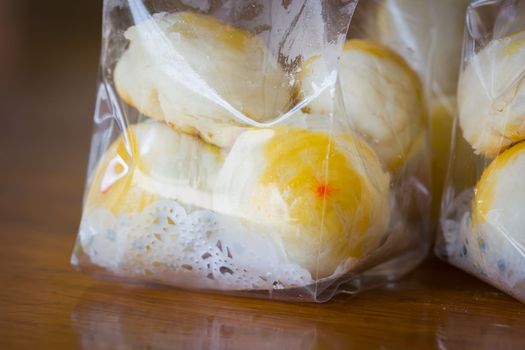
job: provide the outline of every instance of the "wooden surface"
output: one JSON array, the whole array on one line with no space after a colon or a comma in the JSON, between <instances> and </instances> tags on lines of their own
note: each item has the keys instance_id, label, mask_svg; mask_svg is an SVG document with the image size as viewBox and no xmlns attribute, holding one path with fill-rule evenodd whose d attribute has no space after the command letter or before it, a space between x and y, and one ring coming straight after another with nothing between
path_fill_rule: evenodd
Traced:
<instances>
[{"instance_id":1,"label":"wooden surface","mask_svg":"<svg viewBox=\"0 0 525 350\"><path fill-rule=\"evenodd\" d=\"M46 5L17 13L10 29L9 46L17 51L0 51L1 82L0 167L0 349L282 349L525 349L525 306L477 280L438 261L430 261L398 283L354 297L342 296L324 305L284 303L206 294L163 288L151 289L96 280L76 272L68 264L79 221L81 200L88 150L97 71L99 9L89 11L69 8L71 18L58 15ZM55 20L48 22L45 12Z\"/></svg>"}]
</instances>

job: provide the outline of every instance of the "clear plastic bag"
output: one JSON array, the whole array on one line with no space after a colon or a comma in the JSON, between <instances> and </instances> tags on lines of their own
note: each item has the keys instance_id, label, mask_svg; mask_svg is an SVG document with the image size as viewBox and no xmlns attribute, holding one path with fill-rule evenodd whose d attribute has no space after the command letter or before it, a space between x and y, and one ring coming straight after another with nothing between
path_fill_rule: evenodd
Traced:
<instances>
[{"instance_id":1,"label":"clear plastic bag","mask_svg":"<svg viewBox=\"0 0 525 350\"><path fill-rule=\"evenodd\" d=\"M357 2L273 1L172 1L106 0L104 8L103 46L94 131L82 219L71 263L90 273L142 282L294 300L326 301L339 292L355 293L394 279L414 268L426 255L429 242L427 231L428 203L426 107L420 80L403 58L373 40L347 40L348 28Z\"/></svg>"},{"instance_id":2,"label":"clear plastic bag","mask_svg":"<svg viewBox=\"0 0 525 350\"><path fill-rule=\"evenodd\" d=\"M444 259L525 302L525 236L523 232L525 183L523 179L525 159L524 155L525 125L525 1L519 0L486 1L474 1L469 7L467 13L462 69L458 89L458 114L447 186L442 205L441 232L436 245L436 253Z\"/></svg>"}]
</instances>

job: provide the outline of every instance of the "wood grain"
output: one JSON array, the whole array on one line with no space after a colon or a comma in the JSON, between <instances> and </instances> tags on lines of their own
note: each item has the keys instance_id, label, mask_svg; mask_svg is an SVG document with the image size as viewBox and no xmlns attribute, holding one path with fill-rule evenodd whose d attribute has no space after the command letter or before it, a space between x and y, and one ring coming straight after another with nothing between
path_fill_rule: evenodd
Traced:
<instances>
[{"instance_id":1,"label":"wood grain","mask_svg":"<svg viewBox=\"0 0 525 350\"><path fill-rule=\"evenodd\" d=\"M525 349L525 306L487 285L455 269L433 259L399 282L355 297L341 296L329 303L321 305L275 302L163 288L148 288L97 280L76 272L70 267L69 260L79 222L85 169L87 161L97 70L99 11L82 20L80 14L49 30L40 32L35 28L46 25L37 18L46 8L41 8L31 19L31 35L22 30L17 32L22 60L11 68L9 85L2 85L0 139L0 349L288 349ZM61 17L54 14L57 21L66 21Z\"/></svg>"}]
</instances>

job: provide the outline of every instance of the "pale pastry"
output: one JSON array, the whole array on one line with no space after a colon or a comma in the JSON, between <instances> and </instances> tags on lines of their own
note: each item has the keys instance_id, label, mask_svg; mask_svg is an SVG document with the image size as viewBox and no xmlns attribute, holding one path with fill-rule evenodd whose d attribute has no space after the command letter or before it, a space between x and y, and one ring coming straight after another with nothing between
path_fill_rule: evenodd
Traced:
<instances>
[{"instance_id":1,"label":"pale pastry","mask_svg":"<svg viewBox=\"0 0 525 350\"><path fill-rule=\"evenodd\" d=\"M291 80L268 50L260 38L248 31L234 27L210 16L188 12L180 12L172 14L164 13L155 14L149 19L137 24L126 31L125 36L129 41L129 47L118 61L114 71L114 80L119 96L146 116L165 121L177 129L190 134L197 134L207 142L223 147L231 146L236 136L243 130L239 127L274 119L285 113L294 102L294 87Z\"/></svg>"},{"instance_id":2,"label":"pale pastry","mask_svg":"<svg viewBox=\"0 0 525 350\"><path fill-rule=\"evenodd\" d=\"M240 136L229 154L218 176L215 191L214 209L218 211L272 227L290 259L305 267L316 277L327 277L343 262L354 264L373 253L385 236L390 218L389 187L389 175L383 171L375 153L363 142L344 134L328 135L324 133L297 129L274 129L247 131Z\"/></svg>"},{"instance_id":3,"label":"pale pastry","mask_svg":"<svg viewBox=\"0 0 525 350\"><path fill-rule=\"evenodd\" d=\"M391 50L381 45L365 40L350 40L344 46L338 69L344 112L337 114L339 119L344 119L354 131L362 136L376 152L387 170L395 170L404 164L408 155L412 153L418 139L422 133L425 122L425 112L421 84L416 74L401 57ZM306 61L300 74L301 88L304 96L312 94L316 87L314 82L318 80L318 76L327 74L323 60L316 56ZM326 90L308 105L307 112L325 115L333 114L339 102L335 95L335 91Z\"/></svg>"},{"instance_id":4,"label":"pale pastry","mask_svg":"<svg viewBox=\"0 0 525 350\"><path fill-rule=\"evenodd\" d=\"M129 127L107 150L94 173L87 196L86 207L88 211L99 208L105 209L115 215L137 213L156 200L165 197L182 200L186 203L196 206L211 206L210 192L216 181L216 177L224 158L219 148L209 145L193 136L178 132L162 123L156 122L146 122Z\"/></svg>"},{"instance_id":5,"label":"pale pastry","mask_svg":"<svg viewBox=\"0 0 525 350\"><path fill-rule=\"evenodd\" d=\"M523 230L525 223L525 196L525 181L523 177L525 170L525 141L512 147L501 154L485 169L475 189L475 197L473 203L470 233L467 237L463 253L469 260L471 264L478 274L512 294L522 298L525 294L525 234Z\"/></svg>"},{"instance_id":6,"label":"pale pastry","mask_svg":"<svg viewBox=\"0 0 525 350\"><path fill-rule=\"evenodd\" d=\"M431 98L455 95L459 70L461 61L461 53L466 9L471 0L384 0L380 1L370 0L360 1L350 27L351 36L362 37L384 44L402 56L412 68L418 72Z\"/></svg>"},{"instance_id":7,"label":"pale pastry","mask_svg":"<svg viewBox=\"0 0 525 350\"><path fill-rule=\"evenodd\" d=\"M503 239L513 241L521 250L525 249L525 233L523 229L525 222L525 218L522 214L525 210L525 181L523 177L525 169L525 143L521 143L514 146L497 157L484 171L476 187L472 219L472 224L476 226L480 225L498 235Z\"/></svg>"},{"instance_id":8,"label":"pale pastry","mask_svg":"<svg viewBox=\"0 0 525 350\"><path fill-rule=\"evenodd\" d=\"M459 120L464 137L471 145L476 153L492 158L511 145L525 139L525 31L494 40L469 59L465 69L461 75L458 88Z\"/></svg>"}]
</instances>

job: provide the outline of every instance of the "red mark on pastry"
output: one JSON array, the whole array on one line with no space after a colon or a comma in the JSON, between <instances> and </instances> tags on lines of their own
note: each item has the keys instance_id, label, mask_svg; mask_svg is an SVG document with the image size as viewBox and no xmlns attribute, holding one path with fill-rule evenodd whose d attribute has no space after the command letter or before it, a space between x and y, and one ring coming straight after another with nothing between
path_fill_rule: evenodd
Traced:
<instances>
[{"instance_id":1,"label":"red mark on pastry","mask_svg":"<svg viewBox=\"0 0 525 350\"><path fill-rule=\"evenodd\" d=\"M335 190L332 188L327 184L321 184L316 187L316 194L321 198L329 197L333 192Z\"/></svg>"}]
</instances>

